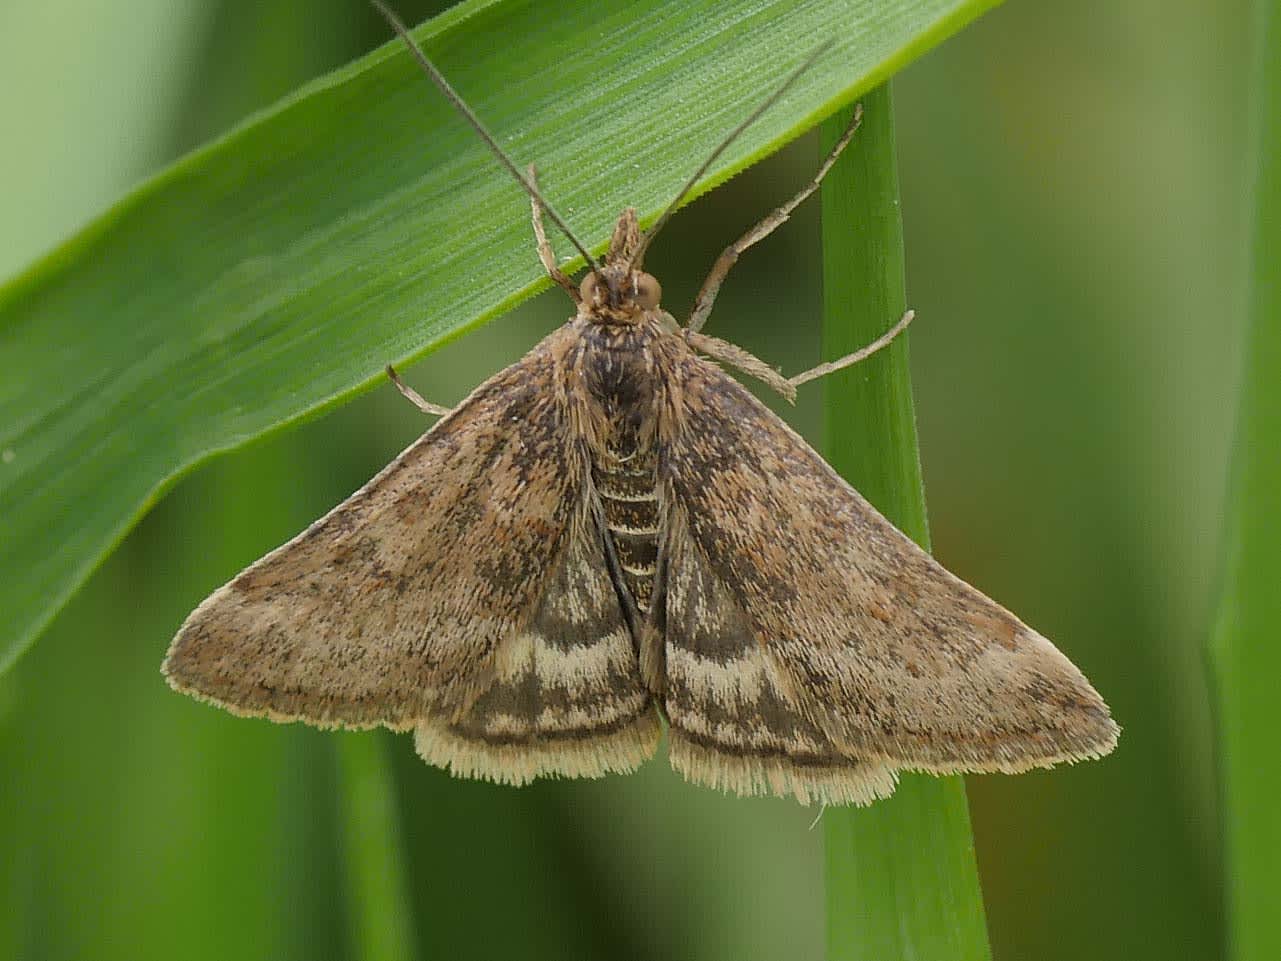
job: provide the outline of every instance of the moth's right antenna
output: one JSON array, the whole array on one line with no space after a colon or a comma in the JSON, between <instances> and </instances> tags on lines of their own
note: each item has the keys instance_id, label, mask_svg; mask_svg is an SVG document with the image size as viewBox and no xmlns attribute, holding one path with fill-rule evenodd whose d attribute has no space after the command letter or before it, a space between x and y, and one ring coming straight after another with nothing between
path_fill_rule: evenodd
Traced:
<instances>
[{"instance_id":1,"label":"moth's right antenna","mask_svg":"<svg viewBox=\"0 0 1281 961\"><path fill-rule=\"evenodd\" d=\"M786 78L773 93L723 139L681 189L655 222L645 233L631 259L629 266L634 267L642 262L644 254L651 242L675 212L680 203L722 153L754 122L780 99L802 74L806 72L814 63L834 45L835 40L827 40L811 53L809 57Z\"/></svg>"},{"instance_id":2,"label":"moth's right antenna","mask_svg":"<svg viewBox=\"0 0 1281 961\"><path fill-rule=\"evenodd\" d=\"M423 52L393 10L382 0L370 0L371 4L376 8L405 43L424 71L456 109L461 113L502 164L530 196L538 202L546 213L583 257L594 273L600 274L600 265L575 236L562 218L502 148L476 115Z\"/></svg>"}]
</instances>

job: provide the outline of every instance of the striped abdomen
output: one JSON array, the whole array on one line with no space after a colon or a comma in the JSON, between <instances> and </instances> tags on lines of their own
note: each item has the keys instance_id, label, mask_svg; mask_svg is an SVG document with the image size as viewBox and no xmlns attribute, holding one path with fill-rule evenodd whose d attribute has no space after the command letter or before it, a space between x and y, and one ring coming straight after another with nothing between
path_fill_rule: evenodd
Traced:
<instances>
[{"instance_id":1,"label":"striped abdomen","mask_svg":"<svg viewBox=\"0 0 1281 961\"><path fill-rule=\"evenodd\" d=\"M637 451L628 458L603 457L593 466L593 479L603 507L605 523L612 541L622 580L643 619L648 613L652 596L658 551L659 521L657 496L656 459L652 452Z\"/></svg>"}]
</instances>

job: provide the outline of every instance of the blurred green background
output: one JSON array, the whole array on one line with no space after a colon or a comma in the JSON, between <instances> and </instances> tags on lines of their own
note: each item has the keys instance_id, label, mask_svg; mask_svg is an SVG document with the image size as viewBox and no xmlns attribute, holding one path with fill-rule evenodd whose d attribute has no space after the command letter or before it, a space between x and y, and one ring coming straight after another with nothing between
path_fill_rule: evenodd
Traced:
<instances>
[{"instance_id":1,"label":"blurred green background","mask_svg":"<svg viewBox=\"0 0 1281 961\"><path fill-rule=\"evenodd\" d=\"M921 443L935 548L942 561L1057 641L1105 694L1126 732L1114 757L1068 770L968 780L994 953L998 959L1213 959L1222 953L1221 875L1212 743L1203 652L1216 586L1244 275L1247 10L1245 2L1010 0L898 77L895 89ZM323 733L236 719L169 692L157 671L172 631L206 593L348 494L426 427L390 387L212 465L182 483L140 525L0 687L0 958L350 958L337 754L346 739L379 737L394 773L421 957L808 959L823 955L822 832L809 829L814 813L780 800L735 801L685 784L658 762L634 777L509 789L455 780L418 762L407 737ZM295 87L388 39L377 16L351 0L54 0L0 10L0 104L7 140L1 155L0 277L12 274L151 172ZM709 329L795 372L817 358L817 209L812 207L745 259L723 291ZM818 146L807 138L691 206L648 258L678 316L719 249L812 174ZM411 368L405 377L430 399L450 404L565 318L568 301L555 290ZM792 422L816 428L822 388L806 388ZM404 18L417 23L435 6L400 0Z\"/></svg>"}]
</instances>

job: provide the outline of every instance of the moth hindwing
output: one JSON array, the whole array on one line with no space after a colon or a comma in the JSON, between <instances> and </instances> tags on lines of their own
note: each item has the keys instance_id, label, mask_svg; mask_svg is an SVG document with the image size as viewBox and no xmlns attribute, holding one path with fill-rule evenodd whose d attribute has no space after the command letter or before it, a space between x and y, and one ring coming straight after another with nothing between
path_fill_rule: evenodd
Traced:
<instances>
[{"instance_id":1,"label":"moth hindwing","mask_svg":"<svg viewBox=\"0 0 1281 961\"><path fill-rule=\"evenodd\" d=\"M604 261L591 266L579 287L562 274L542 227L542 197L528 177L539 254L549 274L577 303L576 315L515 364L485 382L350 499L214 593L186 619L171 646L163 668L173 687L242 714L330 726L412 728L420 756L457 774L516 784L541 776L595 776L634 769L655 752L666 718L671 764L691 781L739 793L792 795L803 802L866 803L892 793L898 770L1015 772L1108 753L1119 734L1102 699L1065 656L1004 608L949 573L881 516L799 437L710 359L746 370L789 397L800 383L860 359L889 342L912 316L857 354L788 380L740 348L698 333L737 254L773 231L813 190L857 129L858 113L810 185L726 251L714 267L683 327L661 308L661 287L641 266L648 241L630 208L621 215ZM439 411L397 380L396 385L422 409Z\"/></svg>"}]
</instances>

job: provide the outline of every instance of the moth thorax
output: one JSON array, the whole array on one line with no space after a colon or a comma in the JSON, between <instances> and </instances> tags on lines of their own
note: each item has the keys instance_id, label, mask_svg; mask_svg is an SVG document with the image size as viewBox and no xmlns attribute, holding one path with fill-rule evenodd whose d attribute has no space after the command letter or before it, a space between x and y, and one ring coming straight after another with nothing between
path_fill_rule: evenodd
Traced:
<instances>
[{"instance_id":1,"label":"moth thorax","mask_svg":"<svg viewBox=\"0 0 1281 961\"><path fill-rule=\"evenodd\" d=\"M657 489L656 457L652 449L632 449L629 455L609 448L594 458L593 479L602 505L607 537L612 545L623 587L642 615L648 613L654 585L660 529Z\"/></svg>"}]
</instances>

